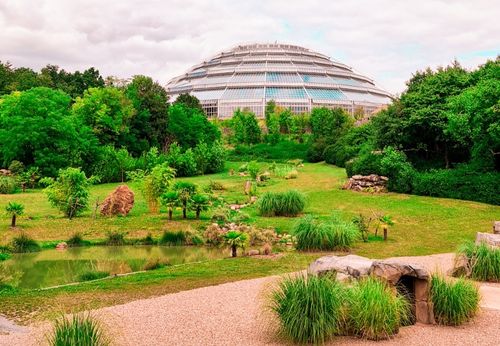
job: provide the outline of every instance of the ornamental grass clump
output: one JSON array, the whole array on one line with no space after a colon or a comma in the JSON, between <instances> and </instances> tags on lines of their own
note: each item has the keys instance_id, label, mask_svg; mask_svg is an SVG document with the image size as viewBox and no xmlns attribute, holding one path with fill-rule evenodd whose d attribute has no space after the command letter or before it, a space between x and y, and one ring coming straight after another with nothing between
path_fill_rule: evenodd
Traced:
<instances>
[{"instance_id":1,"label":"ornamental grass clump","mask_svg":"<svg viewBox=\"0 0 500 346\"><path fill-rule=\"evenodd\" d=\"M456 326L468 321L477 313L479 306L479 300L480 300L478 288L472 281L462 278L460 278L455 281L448 281L444 278L437 275L433 275L431 281L431 298L434 310L434 316L437 323L444 325L451 325Z\"/></svg>"},{"instance_id":2,"label":"ornamental grass clump","mask_svg":"<svg viewBox=\"0 0 500 346\"><path fill-rule=\"evenodd\" d=\"M62 317L54 322L52 332L47 337L48 345L55 346L106 346L111 343L104 333L99 322L97 321L89 315L74 315L70 318Z\"/></svg>"},{"instance_id":3,"label":"ornamental grass clump","mask_svg":"<svg viewBox=\"0 0 500 346\"><path fill-rule=\"evenodd\" d=\"M37 252L41 250L41 248L39 244L33 239L24 233L23 233L18 236L14 237L12 240L11 247L11 251L14 253L22 253Z\"/></svg>"},{"instance_id":4,"label":"ornamental grass clump","mask_svg":"<svg viewBox=\"0 0 500 346\"><path fill-rule=\"evenodd\" d=\"M303 194L295 190L291 190L284 192L266 192L258 201L257 207L260 215L265 216L296 216L304 210L305 206L305 198Z\"/></svg>"},{"instance_id":5,"label":"ornamental grass clump","mask_svg":"<svg viewBox=\"0 0 500 346\"><path fill-rule=\"evenodd\" d=\"M79 275L78 280L79 281L90 281L99 279L104 278L110 276L110 273L108 272L91 270L91 271L84 272L83 274Z\"/></svg>"},{"instance_id":6,"label":"ornamental grass clump","mask_svg":"<svg viewBox=\"0 0 500 346\"><path fill-rule=\"evenodd\" d=\"M271 308L278 318L280 326L280 334L296 343L306 343L321 344L336 334L341 334L344 321L344 304L345 290L338 282L327 276L300 276L285 278L271 297Z\"/></svg>"},{"instance_id":7,"label":"ornamental grass clump","mask_svg":"<svg viewBox=\"0 0 500 346\"><path fill-rule=\"evenodd\" d=\"M459 250L459 255L464 256L467 260L470 273L469 274L472 279L483 281L500 281L500 248L493 248L484 243L477 245L471 242L462 246Z\"/></svg>"},{"instance_id":8,"label":"ornamental grass clump","mask_svg":"<svg viewBox=\"0 0 500 346\"><path fill-rule=\"evenodd\" d=\"M308 215L298 221L294 228L294 234L297 239L296 249L304 251L327 250L349 250L360 236L358 228L352 222L345 222L338 218L333 217L325 221L320 221L315 217Z\"/></svg>"},{"instance_id":9,"label":"ornamental grass clump","mask_svg":"<svg viewBox=\"0 0 500 346\"><path fill-rule=\"evenodd\" d=\"M159 243L163 245L176 246L186 245L186 234L182 231L173 232L169 231L165 231L160 239Z\"/></svg>"},{"instance_id":10,"label":"ornamental grass clump","mask_svg":"<svg viewBox=\"0 0 500 346\"><path fill-rule=\"evenodd\" d=\"M402 296L393 291L386 282L371 277L360 281L355 284L350 291L348 314L349 318L348 324L350 332L355 335L372 340L386 339L396 334L401 326L406 324L410 317L411 311L410 303Z\"/></svg>"}]
</instances>

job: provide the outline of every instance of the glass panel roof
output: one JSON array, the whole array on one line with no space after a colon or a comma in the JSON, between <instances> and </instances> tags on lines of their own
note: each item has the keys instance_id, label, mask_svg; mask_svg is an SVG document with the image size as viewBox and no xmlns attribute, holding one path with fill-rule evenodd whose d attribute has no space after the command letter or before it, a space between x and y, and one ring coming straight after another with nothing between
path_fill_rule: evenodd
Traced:
<instances>
[{"instance_id":1,"label":"glass panel roof","mask_svg":"<svg viewBox=\"0 0 500 346\"><path fill-rule=\"evenodd\" d=\"M205 80L204 79L204 84L213 84L226 83L231 79L232 75L233 74L229 74L227 75L223 75L207 76Z\"/></svg>"},{"instance_id":2,"label":"glass panel roof","mask_svg":"<svg viewBox=\"0 0 500 346\"><path fill-rule=\"evenodd\" d=\"M334 84L333 79L325 75L315 75L301 74L301 76L304 82L307 83L329 84Z\"/></svg>"},{"instance_id":3,"label":"glass panel roof","mask_svg":"<svg viewBox=\"0 0 500 346\"><path fill-rule=\"evenodd\" d=\"M298 73L286 73L268 72L266 77L266 81L268 82L287 83L301 83L302 79L296 74Z\"/></svg>"},{"instance_id":4,"label":"glass panel roof","mask_svg":"<svg viewBox=\"0 0 500 346\"><path fill-rule=\"evenodd\" d=\"M227 89L224 93L221 98L224 99L260 99L264 97L264 88L230 88L232 89Z\"/></svg>"},{"instance_id":5,"label":"glass panel roof","mask_svg":"<svg viewBox=\"0 0 500 346\"><path fill-rule=\"evenodd\" d=\"M386 103L390 102L390 98L385 96L373 94L371 93L365 93L349 91L343 91L343 92L349 100L356 101L372 102L377 103Z\"/></svg>"},{"instance_id":6,"label":"glass panel roof","mask_svg":"<svg viewBox=\"0 0 500 346\"><path fill-rule=\"evenodd\" d=\"M345 100L346 98L344 94L340 91L339 90L327 89L316 89L306 88L307 92L311 97L312 99L331 100Z\"/></svg>"},{"instance_id":7,"label":"glass panel roof","mask_svg":"<svg viewBox=\"0 0 500 346\"><path fill-rule=\"evenodd\" d=\"M219 99L222 95L224 93L224 89L217 89L215 90L193 91L191 94L196 97L200 100L206 100Z\"/></svg>"},{"instance_id":8,"label":"glass panel roof","mask_svg":"<svg viewBox=\"0 0 500 346\"><path fill-rule=\"evenodd\" d=\"M333 81L335 84L339 84L355 86L360 86L361 84L361 83L357 81L352 79L344 78L332 77Z\"/></svg>"},{"instance_id":9,"label":"glass panel roof","mask_svg":"<svg viewBox=\"0 0 500 346\"><path fill-rule=\"evenodd\" d=\"M308 97L303 88L283 88L269 87L267 88L266 89L266 99L307 99Z\"/></svg>"},{"instance_id":10,"label":"glass panel roof","mask_svg":"<svg viewBox=\"0 0 500 346\"><path fill-rule=\"evenodd\" d=\"M231 83L236 83L255 82L264 82L265 80L265 74L263 73L249 73L245 74L235 74L231 80Z\"/></svg>"}]
</instances>

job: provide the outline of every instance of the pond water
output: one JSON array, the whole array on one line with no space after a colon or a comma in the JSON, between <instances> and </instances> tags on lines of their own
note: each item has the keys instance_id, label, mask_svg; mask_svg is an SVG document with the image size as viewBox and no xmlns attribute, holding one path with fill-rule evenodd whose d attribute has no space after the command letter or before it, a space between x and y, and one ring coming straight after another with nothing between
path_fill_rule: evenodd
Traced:
<instances>
[{"instance_id":1,"label":"pond water","mask_svg":"<svg viewBox=\"0 0 500 346\"><path fill-rule=\"evenodd\" d=\"M86 272L93 271L109 272L111 275L143 270L144 266L148 261L157 259L165 261L172 265L202 261L227 257L229 251L216 248L188 246L95 246L91 247L80 247L63 250L46 250L35 253L13 254L11 258L0 263L0 272L7 276L7 283L15 287L24 288L38 288L47 287L79 281L79 277Z\"/></svg>"}]
</instances>

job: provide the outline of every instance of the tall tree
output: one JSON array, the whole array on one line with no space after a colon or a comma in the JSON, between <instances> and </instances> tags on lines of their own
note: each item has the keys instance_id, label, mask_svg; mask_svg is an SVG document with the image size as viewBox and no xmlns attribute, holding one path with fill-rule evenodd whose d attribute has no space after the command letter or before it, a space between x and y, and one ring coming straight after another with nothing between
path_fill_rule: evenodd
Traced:
<instances>
[{"instance_id":1,"label":"tall tree","mask_svg":"<svg viewBox=\"0 0 500 346\"><path fill-rule=\"evenodd\" d=\"M183 93L178 96L174 102L174 104L179 105L181 104L189 108L196 109L197 109L203 113L203 109L199 101L199 99L194 96L193 96L188 93Z\"/></svg>"}]
</instances>

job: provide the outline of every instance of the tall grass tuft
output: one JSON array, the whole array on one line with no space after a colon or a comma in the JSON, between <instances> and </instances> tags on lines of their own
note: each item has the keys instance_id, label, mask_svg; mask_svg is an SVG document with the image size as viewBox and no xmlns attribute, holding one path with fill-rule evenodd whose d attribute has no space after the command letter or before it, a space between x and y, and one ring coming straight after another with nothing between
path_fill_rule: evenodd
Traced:
<instances>
[{"instance_id":1,"label":"tall grass tuft","mask_svg":"<svg viewBox=\"0 0 500 346\"><path fill-rule=\"evenodd\" d=\"M169 231L165 231L160 239L160 244L178 246L187 244L186 243L186 235L185 233L181 231L173 232Z\"/></svg>"},{"instance_id":2,"label":"tall grass tuft","mask_svg":"<svg viewBox=\"0 0 500 346\"><path fill-rule=\"evenodd\" d=\"M396 293L389 287L387 283L375 278L367 278L356 283L353 287L350 292L349 320L348 325L352 333L361 337L374 340L386 339L398 332L399 328L409 320L411 312L410 304L404 297Z\"/></svg>"},{"instance_id":3,"label":"tall grass tuft","mask_svg":"<svg viewBox=\"0 0 500 346\"><path fill-rule=\"evenodd\" d=\"M271 299L271 308L278 317L280 324L280 330L283 335L295 342L302 343L312 343L316 344L323 343L332 336L341 332L344 318L343 309L344 296L345 291L341 285L327 276L318 277L314 276L299 276L286 278L281 282L277 290L273 292Z\"/></svg>"},{"instance_id":4,"label":"tall grass tuft","mask_svg":"<svg viewBox=\"0 0 500 346\"><path fill-rule=\"evenodd\" d=\"M14 253L22 253L37 252L41 250L41 248L39 244L33 239L24 233L23 233L18 236L14 237L11 244L11 251Z\"/></svg>"},{"instance_id":5,"label":"tall grass tuft","mask_svg":"<svg viewBox=\"0 0 500 346\"><path fill-rule=\"evenodd\" d=\"M61 318L55 321L53 325L53 329L51 333L47 338L50 345L55 346L106 346L110 344L110 342L103 332L100 323L88 315L74 315L70 318Z\"/></svg>"},{"instance_id":6,"label":"tall grass tuft","mask_svg":"<svg viewBox=\"0 0 500 346\"><path fill-rule=\"evenodd\" d=\"M78 247L83 246L86 244L81 233L77 232L78 233L74 233L66 242L69 247Z\"/></svg>"},{"instance_id":7,"label":"tall grass tuft","mask_svg":"<svg viewBox=\"0 0 500 346\"><path fill-rule=\"evenodd\" d=\"M100 271L96 271L92 270L94 271L88 271L82 274L78 277L78 281L90 281L99 279L110 276L110 273L108 272Z\"/></svg>"},{"instance_id":8,"label":"tall grass tuft","mask_svg":"<svg viewBox=\"0 0 500 346\"><path fill-rule=\"evenodd\" d=\"M471 278L482 281L500 281L500 248L493 248L484 243L477 245L471 242L468 242L459 249L459 255L465 256L469 265L470 273Z\"/></svg>"},{"instance_id":9,"label":"tall grass tuft","mask_svg":"<svg viewBox=\"0 0 500 346\"><path fill-rule=\"evenodd\" d=\"M345 222L337 218L333 217L329 220L322 222L313 217L308 215L298 221L294 228L294 234L297 239L296 249L305 251L318 250L347 250L351 248L356 240L360 237L359 231L353 223Z\"/></svg>"},{"instance_id":10,"label":"tall grass tuft","mask_svg":"<svg viewBox=\"0 0 500 346\"><path fill-rule=\"evenodd\" d=\"M284 192L267 192L258 200L257 207L260 215L265 216L295 216L301 213L305 207L305 198L303 194L295 190L291 190Z\"/></svg>"},{"instance_id":11,"label":"tall grass tuft","mask_svg":"<svg viewBox=\"0 0 500 346\"><path fill-rule=\"evenodd\" d=\"M437 323L445 325L459 325L469 320L475 315L478 310L479 304L479 292L477 287L472 281L462 278L460 278L453 282L449 282L444 278L437 275L433 275L431 281L431 297L434 309L434 315Z\"/></svg>"},{"instance_id":12,"label":"tall grass tuft","mask_svg":"<svg viewBox=\"0 0 500 346\"><path fill-rule=\"evenodd\" d=\"M105 240L106 245L113 246L119 246L124 245L126 244L125 235L124 233L116 232L108 232L106 242Z\"/></svg>"}]
</instances>

